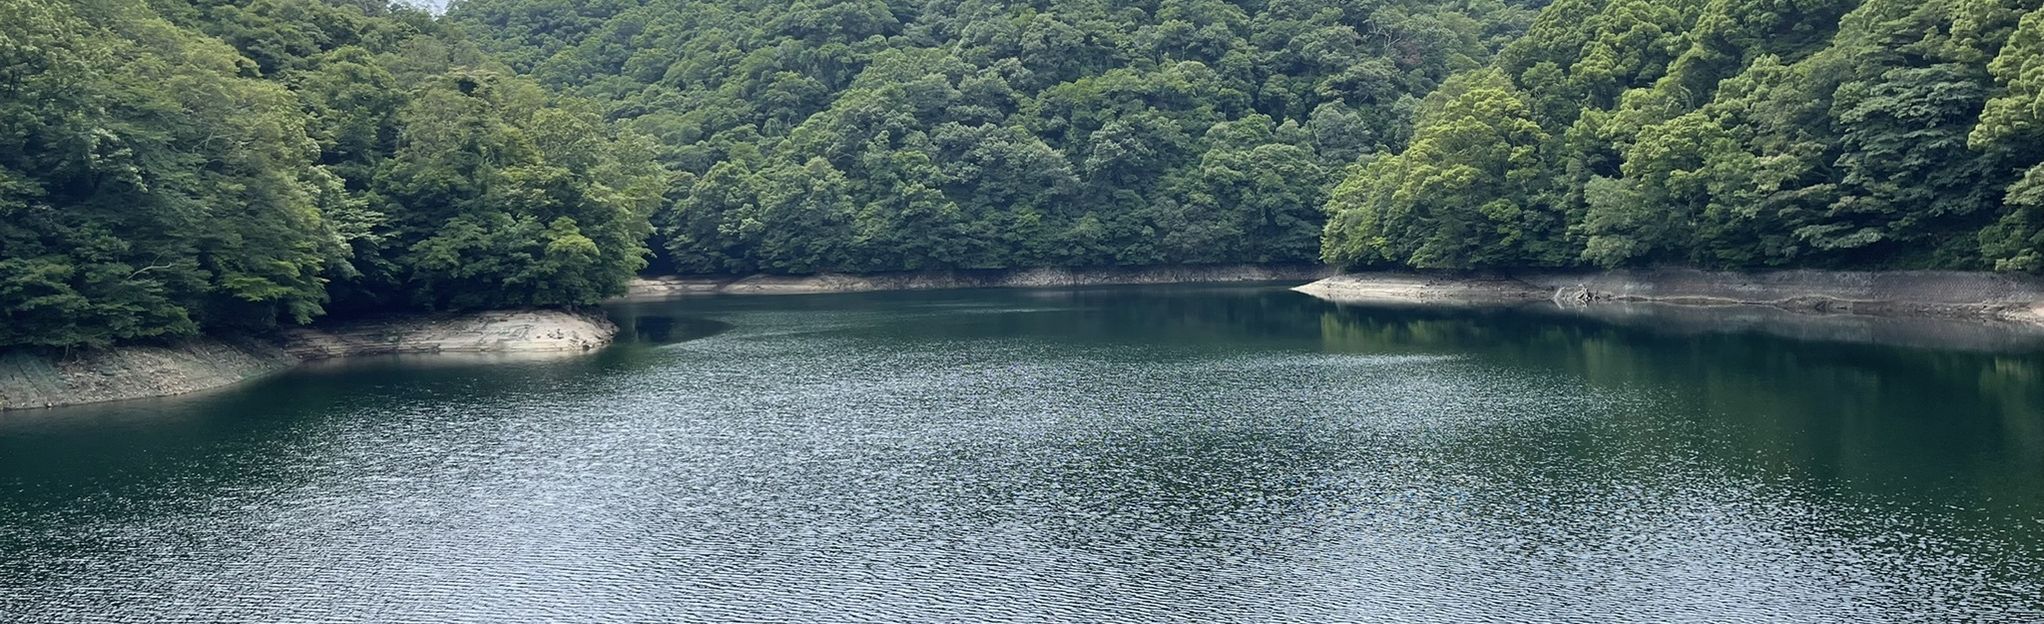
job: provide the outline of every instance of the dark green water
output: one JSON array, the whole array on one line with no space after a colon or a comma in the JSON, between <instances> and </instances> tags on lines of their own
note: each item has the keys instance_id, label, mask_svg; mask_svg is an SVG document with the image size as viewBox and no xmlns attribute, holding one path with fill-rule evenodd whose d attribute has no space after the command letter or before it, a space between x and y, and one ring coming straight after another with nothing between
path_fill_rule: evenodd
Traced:
<instances>
[{"instance_id":1,"label":"dark green water","mask_svg":"<svg viewBox=\"0 0 2044 624\"><path fill-rule=\"evenodd\" d=\"M2044 621L2044 347L2037 336L1967 326L1609 311L1606 321L1544 312L1340 308L1275 288L1147 288L685 300L615 308L633 341L590 357L525 361L371 360L314 368L199 397L0 415L0 621L1170 621L1727 622Z\"/></svg>"}]
</instances>

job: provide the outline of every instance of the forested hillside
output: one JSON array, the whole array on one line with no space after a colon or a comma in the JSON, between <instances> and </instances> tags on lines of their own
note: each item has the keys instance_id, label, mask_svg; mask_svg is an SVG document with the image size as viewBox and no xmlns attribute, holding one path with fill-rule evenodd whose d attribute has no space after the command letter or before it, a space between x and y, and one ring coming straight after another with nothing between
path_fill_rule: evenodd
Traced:
<instances>
[{"instance_id":1,"label":"forested hillside","mask_svg":"<svg viewBox=\"0 0 2044 624\"><path fill-rule=\"evenodd\" d=\"M1350 265L1388 264L1443 268L1670 264L1720 268L1785 267L1938 268L2044 270L2044 73L2044 18L2033 12L2038 0L1793 0L1785 3L1738 0L1558 0L1487 69L1457 75L1423 105L1414 140L1399 153L1354 170L1334 193L1324 252L1330 261Z\"/></svg>"},{"instance_id":2,"label":"forested hillside","mask_svg":"<svg viewBox=\"0 0 2044 624\"><path fill-rule=\"evenodd\" d=\"M668 183L647 142L618 134L594 105L552 95L487 58L449 26L422 12L391 9L379 0L0 0L0 346L72 347L300 322L333 310L464 308L590 303L615 292L644 264L647 221Z\"/></svg>"},{"instance_id":3,"label":"forested hillside","mask_svg":"<svg viewBox=\"0 0 2044 624\"><path fill-rule=\"evenodd\" d=\"M1496 0L1062 1L900 0L461 0L448 13L488 49L542 83L601 102L624 127L658 138L663 161L686 176L655 221L674 267L686 272L810 271L1317 260L1325 192L1360 156L1405 145L1416 102L1455 72L1477 69L1528 25L1533 9Z\"/></svg>"},{"instance_id":4,"label":"forested hillside","mask_svg":"<svg viewBox=\"0 0 2044 624\"><path fill-rule=\"evenodd\" d=\"M592 303L616 292L652 258L655 270L719 274L1326 260L1343 266L1466 269L1622 266L1936 268L2044 271L2044 25L2033 0L1457 0L1039 0L455 0L443 16L381 0L0 0L0 345L60 348L300 323L324 314Z\"/></svg>"}]
</instances>

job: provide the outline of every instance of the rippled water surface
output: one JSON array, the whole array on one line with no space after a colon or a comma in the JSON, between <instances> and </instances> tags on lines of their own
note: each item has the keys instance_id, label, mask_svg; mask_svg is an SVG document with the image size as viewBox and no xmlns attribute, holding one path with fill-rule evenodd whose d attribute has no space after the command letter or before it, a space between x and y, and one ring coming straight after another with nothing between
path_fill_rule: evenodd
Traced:
<instances>
[{"instance_id":1,"label":"rippled water surface","mask_svg":"<svg viewBox=\"0 0 2044 624\"><path fill-rule=\"evenodd\" d=\"M198 397L0 415L0 621L1172 621L1725 622L2044 621L2044 351L2033 336L1984 334L1978 327L1903 331L1838 323L1619 314L1596 319L1543 312L1340 308L1273 287L1005 291L687 300L614 307L633 341L589 357L533 360L392 359L311 368Z\"/></svg>"}]
</instances>

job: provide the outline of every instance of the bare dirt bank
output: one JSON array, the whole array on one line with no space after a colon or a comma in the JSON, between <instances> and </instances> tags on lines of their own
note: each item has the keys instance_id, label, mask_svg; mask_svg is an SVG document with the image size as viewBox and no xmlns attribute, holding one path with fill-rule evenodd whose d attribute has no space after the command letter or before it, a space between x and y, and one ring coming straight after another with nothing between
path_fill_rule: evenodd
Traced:
<instances>
[{"instance_id":1,"label":"bare dirt bank","mask_svg":"<svg viewBox=\"0 0 2044 624\"><path fill-rule=\"evenodd\" d=\"M290 330L283 335L282 349L290 355L307 360L372 355L452 353L515 353L588 351L610 344L618 328L600 313L553 310L518 310L424 316L411 316Z\"/></svg>"},{"instance_id":2,"label":"bare dirt bank","mask_svg":"<svg viewBox=\"0 0 2044 624\"><path fill-rule=\"evenodd\" d=\"M554 310L522 310L394 318L288 330L279 336L263 338L194 338L167 345L136 345L80 351L59 355L18 352L0 354L0 410L39 408L178 395L227 386L292 368L306 361L369 355L449 353L520 353L589 351L609 344L618 330L601 313Z\"/></svg>"},{"instance_id":3,"label":"bare dirt bank","mask_svg":"<svg viewBox=\"0 0 2044 624\"><path fill-rule=\"evenodd\" d=\"M1330 268L1317 265L1177 265L1152 267L1048 268L1002 270L964 270L871 274L822 274L802 276L760 275L741 277L715 277L681 276L634 280L626 299L713 294L807 294L972 288L1046 287L1190 283L1215 283L1320 279L1335 273Z\"/></svg>"},{"instance_id":4,"label":"bare dirt bank","mask_svg":"<svg viewBox=\"0 0 2044 624\"><path fill-rule=\"evenodd\" d=\"M1299 291L1336 302L1490 304L1549 302L1563 306L1594 306L1612 303L1645 303L1690 306L1762 306L1803 313L1833 313L1901 317L1996 320L2044 326L2044 281L2033 277L1990 273L1923 271L1869 272L1797 270L1745 273L1686 270L1653 270L1597 273L1534 273L1499 276L1463 276L1409 273L1359 273L1334 276L1295 289Z\"/></svg>"},{"instance_id":5,"label":"bare dirt bank","mask_svg":"<svg viewBox=\"0 0 2044 624\"><path fill-rule=\"evenodd\" d=\"M1532 285L1511 277L1444 275L1398 272L1378 272L1335 275L1292 289L1334 302L1446 305L1493 305L1535 302L1548 299L1549 294Z\"/></svg>"},{"instance_id":6,"label":"bare dirt bank","mask_svg":"<svg viewBox=\"0 0 2044 624\"><path fill-rule=\"evenodd\" d=\"M198 338L167 345L141 345L74 352L66 357L19 352L0 355L0 410L25 409L176 395L225 386L290 368L299 362L274 344L262 341Z\"/></svg>"}]
</instances>

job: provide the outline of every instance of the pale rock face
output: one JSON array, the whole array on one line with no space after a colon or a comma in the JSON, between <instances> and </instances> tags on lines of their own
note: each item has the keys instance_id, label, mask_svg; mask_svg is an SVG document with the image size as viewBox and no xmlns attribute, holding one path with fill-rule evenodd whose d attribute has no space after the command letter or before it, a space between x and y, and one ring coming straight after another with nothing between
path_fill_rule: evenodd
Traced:
<instances>
[{"instance_id":1,"label":"pale rock face","mask_svg":"<svg viewBox=\"0 0 2044 624\"><path fill-rule=\"evenodd\" d=\"M294 356L306 359L320 359L366 355L454 353L500 353L583 352L609 345L616 333L617 327L599 313L555 310L520 310L404 318L348 324L336 327L299 329L287 332L283 349Z\"/></svg>"},{"instance_id":2,"label":"pale rock face","mask_svg":"<svg viewBox=\"0 0 2044 624\"><path fill-rule=\"evenodd\" d=\"M286 331L280 343L253 339L196 338L165 346L137 345L59 355L20 353L0 354L0 410L37 408L178 395L227 386L291 368L305 361L369 355L448 354L570 354L588 352L611 344L618 328L597 311L519 310L407 317Z\"/></svg>"},{"instance_id":3,"label":"pale rock face","mask_svg":"<svg viewBox=\"0 0 2044 624\"><path fill-rule=\"evenodd\" d=\"M1692 306L1759 306L1810 314L1853 314L1867 316L2003 321L2044 325L2044 280L2026 276L1986 273L1930 271L1863 272L1798 270L1741 273L1671 269L1590 273L1532 273L1485 277L1397 272L1343 274L1294 289L1334 302L1469 304L1544 302L1573 307L1635 303Z\"/></svg>"},{"instance_id":4,"label":"pale rock face","mask_svg":"<svg viewBox=\"0 0 2044 624\"><path fill-rule=\"evenodd\" d=\"M2016 311L2009 313L2009 319L2039 325L2044 325L2044 301L2040 301L2039 303L2026 309Z\"/></svg>"},{"instance_id":5,"label":"pale rock face","mask_svg":"<svg viewBox=\"0 0 2044 624\"><path fill-rule=\"evenodd\" d=\"M1531 302L1550 299L1550 293L1531 284L1508 278L1437 276L1413 273L1386 273L1351 274L1330 277L1293 289L1300 292L1335 302L1408 303L1436 305L1447 304L1486 304Z\"/></svg>"},{"instance_id":6,"label":"pale rock face","mask_svg":"<svg viewBox=\"0 0 2044 624\"><path fill-rule=\"evenodd\" d=\"M299 361L271 344L256 341L201 338L182 341L171 345L140 345L101 350L90 350L55 356L24 353L0 354L0 410L37 408L177 395L230 385L284 370L296 365Z\"/></svg>"},{"instance_id":7,"label":"pale rock face","mask_svg":"<svg viewBox=\"0 0 2044 624\"><path fill-rule=\"evenodd\" d=\"M708 294L808 294L970 288L1045 287L1312 280L1333 274L1330 268L1317 265L1186 265L1178 266L1082 268L1039 268L1015 270L956 270L857 275L825 274L800 276L758 275L743 277L669 277L633 280L625 299L635 299Z\"/></svg>"}]
</instances>

